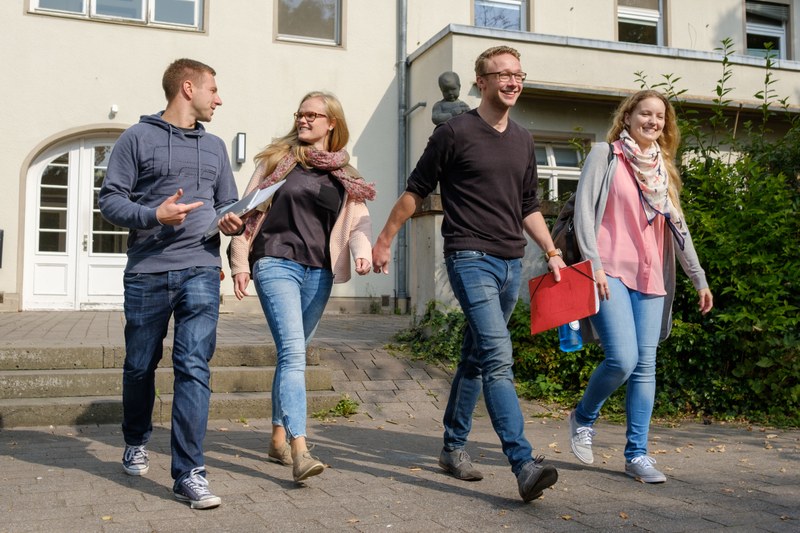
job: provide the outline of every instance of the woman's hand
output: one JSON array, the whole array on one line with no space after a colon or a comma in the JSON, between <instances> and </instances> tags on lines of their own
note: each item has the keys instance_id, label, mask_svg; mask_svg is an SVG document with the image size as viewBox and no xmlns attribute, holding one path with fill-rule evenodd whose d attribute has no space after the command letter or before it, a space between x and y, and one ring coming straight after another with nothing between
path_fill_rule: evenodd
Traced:
<instances>
[{"instance_id":1,"label":"woman's hand","mask_svg":"<svg viewBox=\"0 0 800 533\"><path fill-rule=\"evenodd\" d=\"M245 272L241 272L233 276L234 292L235 295L238 300L242 300L244 296L248 296L247 287L249 285L250 277L249 273Z\"/></svg>"},{"instance_id":2,"label":"woman's hand","mask_svg":"<svg viewBox=\"0 0 800 533\"><path fill-rule=\"evenodd\" d=\"M605 273L603 269L595 270L595 277L598 294L600 300L610 300L610 292L608 282Z\"/></svg>"},{"instance_id":3,"label":"woman's hand","mask_svg":"<svg viewBox=\"0 0 800 533\"><path fill-rule=\"evenodd\" d=\"M371 264L370 260L363 258L357 258L355 262L355 266L356 272L360 275L364 275L370 273Z\"/></svg>"},{"instance_id":4,"label":"woman's hand","mask_svg":"<svg viewBox=\"0 0 800 533\"><path fill-rule=\"evenodd\" d=\"M706 288L698 290L699 302L698 301L700 313L704 315L710 311L713 307L713 296L709 288Z\"/></svg>"}]
</instances>

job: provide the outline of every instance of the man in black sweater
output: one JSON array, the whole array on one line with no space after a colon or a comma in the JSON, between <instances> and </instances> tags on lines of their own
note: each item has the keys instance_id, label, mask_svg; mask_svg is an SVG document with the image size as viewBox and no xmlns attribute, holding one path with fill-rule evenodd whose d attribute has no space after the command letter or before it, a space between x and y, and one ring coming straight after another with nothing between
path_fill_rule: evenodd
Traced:
<instances>
[{"instance_id":1,"label":"man in black sweater","mask_svg":"<svg viewBox=\"0 0 800 533\"><path fill-rule=\"evenodd\" d=\"M406 190L397 200L373 249L374 272L388 273L391 241L428 194L440 186L444 217L442 228L446 266L451 286L467 320L460 362L454 376L444 419L444 445L439 458L440 467L461 480L476 481L484 477L473 465L464 447L471 427L472 415L482 388L492 423L518 482L520 496L527 502L537 498L558 480L556 468L543 463L543 457L533 458L532 449L524 434L524 420L513 383L511 338L506 324L516 304L521 280L521 261L526 243L523 230L546 252L549 267L560 280L559 268L566 267L553 243L537 199L537 175L533 141L529 132L509 119L509 111L519 97L526 74L521 71L518 51L506 46L489 48L477 58L475 66L476 82L481 94L480 106L437 126L408 181Z\"/></svg>"}]
</instances>

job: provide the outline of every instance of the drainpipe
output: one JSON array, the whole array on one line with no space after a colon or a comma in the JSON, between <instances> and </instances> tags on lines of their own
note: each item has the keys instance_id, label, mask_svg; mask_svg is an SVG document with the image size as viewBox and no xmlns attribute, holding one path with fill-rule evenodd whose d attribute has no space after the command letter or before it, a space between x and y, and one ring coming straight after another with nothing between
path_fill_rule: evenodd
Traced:
<instances>
[{"instance_id":1,"label":"drainpipe","mask_svg":"<svg viewBox=\"0 0 800 533\"><path fill-rule=\"evenodd\" d=\"M407 86L407 18L408 4L407 0L397 0L397 50L398 110L398 196L404 192L407 175L407 105L408 101ZM402 312L408 310L407 269L407 255L408 247L405 223L400 229L397 235L397 243L395 257L395 308Z\"/></svg>"}]
</instances>

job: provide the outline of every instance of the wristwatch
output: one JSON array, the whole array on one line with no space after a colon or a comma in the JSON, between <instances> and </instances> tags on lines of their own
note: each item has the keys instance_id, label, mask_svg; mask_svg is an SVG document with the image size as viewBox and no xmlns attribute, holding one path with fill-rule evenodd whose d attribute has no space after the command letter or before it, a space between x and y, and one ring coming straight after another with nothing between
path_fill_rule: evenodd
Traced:
<instances>
[{"instance_id":1,"label":"wristwatch","mask_svg":"<svg viewBox=\"0 0 800 533\"><path fill-rule=\"evenodd\" d=\"M545 252L545 260L548 261L552 258L557 256L559 257L563 257L562 251L558 248Z\"/></svg>"}]
</instances>

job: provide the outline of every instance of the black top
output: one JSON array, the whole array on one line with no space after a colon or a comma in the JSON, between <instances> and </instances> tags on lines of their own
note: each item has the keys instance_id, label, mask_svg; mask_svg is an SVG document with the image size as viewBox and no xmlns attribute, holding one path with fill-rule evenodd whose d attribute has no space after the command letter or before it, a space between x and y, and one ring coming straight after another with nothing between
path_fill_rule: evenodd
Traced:
<instances>
[{"instance_id":1,"label":"black top","mask_svg":"<svg viewBox=\"0 0 800 533\"><path fill-rule=\"evenodd\" d=\"M526 240L523 234L522 220L530 214L539 210L537 191L538 180L532 135L510 119L505 132L499 132L484 121L475 109L453 118L435 128L422 155L408 180L406 190L424 198L440 186L444 215L442 227L445 253L463 250L477 250L506 259L523 257Z\"/></svg>"},{"instance_id":2,"label":"black top","mask_svg":"<svg viewBox=\"0 0 800 533\"><path fill-rule=\"evenodd\" d=\"M271 207L257 235L255 236L249 258L251 270L258 259L267 256L288 259L307 266L330 269L331 261L329 244L331 232L340 211L344 197L344 188L337 179L325 171L314 169L306 169L297 164L286 177L286 182L273 196Z\"/></svg>"}]
</instances>

